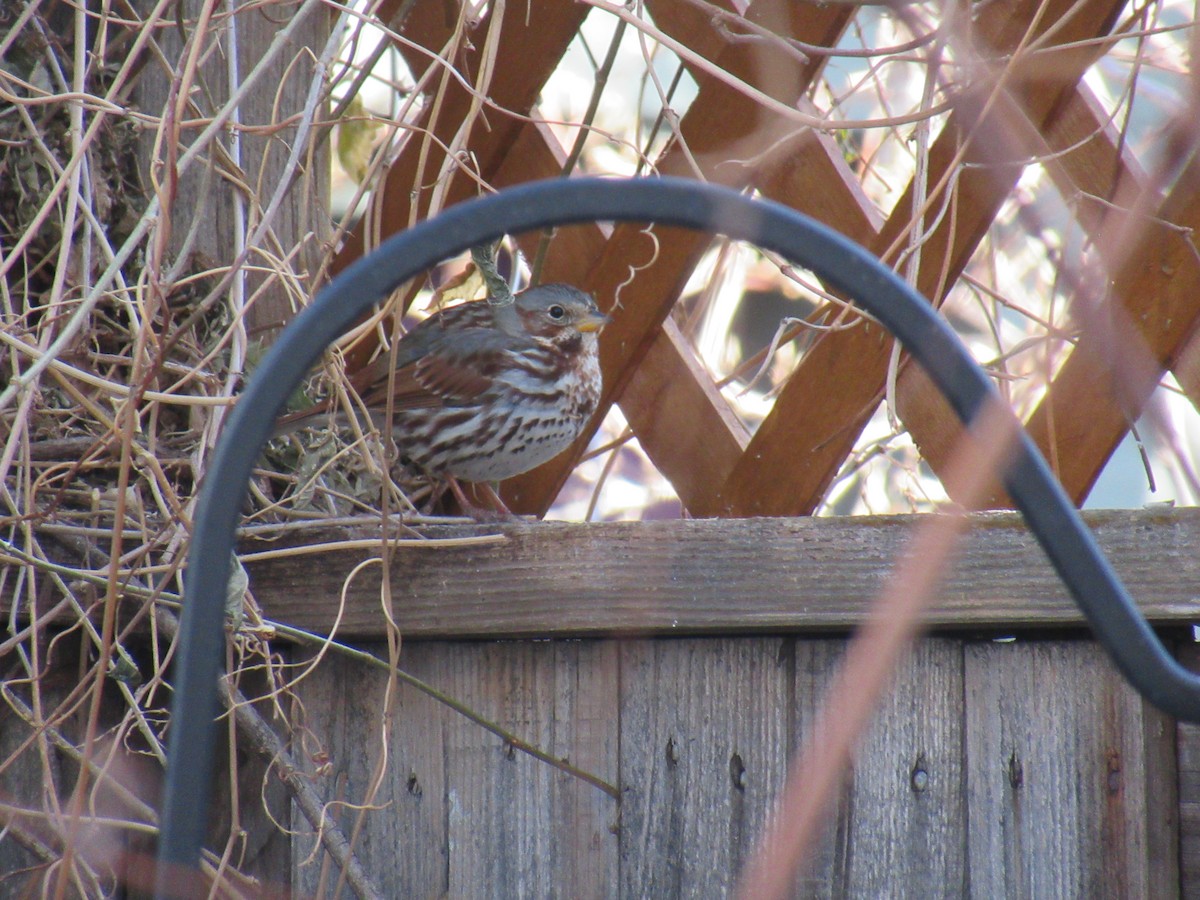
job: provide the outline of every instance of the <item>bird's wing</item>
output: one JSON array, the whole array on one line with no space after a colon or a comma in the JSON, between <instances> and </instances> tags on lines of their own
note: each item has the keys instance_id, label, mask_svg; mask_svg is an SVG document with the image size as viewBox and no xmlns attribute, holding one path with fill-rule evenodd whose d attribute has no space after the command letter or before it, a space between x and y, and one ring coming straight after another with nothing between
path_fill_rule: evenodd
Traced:
<instances>
[{"instance_id":1,"label":"bird's wing","mask_svg":"<svg viewBox=\"0 0 1200 900\"><path fill-rule=\"evenodd\" d=\"M425 341L403 342L397 350L406 352L398 359L392 383L393 410L463 406L471 403L492 388L497 364L516 341L491 329L464 329L447 338ZM367 405L383 407L387 398L390 357L386 352L354 377L354 384Z\"/></svg>"},{"instance_id":2,"label":"bird's wing","mask_svg":"<svg viewBox=\"0 0 1200 900\"><path fill-rule=\"evenodd\" d=\"M522 339L494 327L492 310L482 303L470 303L446 308L417 325L397 344L395 357L385 352L352 376L351 383L365 404L378 410L385 409L389 387L389 371L395 367L391 382L393 410L466 406L482 396L492 385L495 373L505 354L522 347ZM298 412L283 417L276 424L276 434L285 434L312 424L321 417L330 415L331 400L326 399Z\"/></svg>"}]
</instances>

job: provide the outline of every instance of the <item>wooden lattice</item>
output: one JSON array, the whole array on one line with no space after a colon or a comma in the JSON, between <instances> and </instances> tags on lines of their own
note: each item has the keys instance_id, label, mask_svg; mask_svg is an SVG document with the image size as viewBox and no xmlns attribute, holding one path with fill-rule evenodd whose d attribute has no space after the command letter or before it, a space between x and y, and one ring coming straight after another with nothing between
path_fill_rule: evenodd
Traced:
<instances>
[{"instance_id":1,"label":"wooden lattice","mask_svg":"<svg viewBox=\"0 0 1200 900\"><path fill-rule=\"evenodd\" d=\"M646 11L665 34L745 83L734 87L684 58L698 85L698 95L678 124L678 136L655 161L655 170L753 189L834 226L893 262L910 252L914 191L937 224L922 238L914 283L937 305L955 285L1030 161L1042 160L1108 269L1124 318L1116 323L1122 363L1114 370L1114 337L1082 313L1074 349L1029 418L1029 427L1072 497L1081 503L1165 370L1170 369L1193 401L1197 398L1197 256L1189 236L1195 220L1196 183L1182 131L1167 130L1168 159L1157 175L1146 175L1128 150L1121 130L1080 79L1139 19L1111 1L1029 3L987 4L942 26L958 30L952 44L971 76L960 83L916 184L911 182L887 218L876 212L839 144L747 96L745 84L786 105L800 107L822 70L820 53L787 55L718 27L717 7L688 2L649 2ZM805 356L752 436L731 411L669 314L707 242L706 236L660 229L658 257L623 288L621 310L603 343L607 404L618 403L641 443L693 515L795 515L813 512L884 394L891 344L872 326L823 334ZM472 195L479 186L464 174L449 174L449 185L428 177L446 163L438 148L468 146L477 175L493 188L562 174L563 149L532 103L590 9L585 5L552 4L533 13L523 4L508 4L494 44L488 16L473 25L452 62L468 76L489 61L494 73L487 95L499 113L474 122L464 145L461 134L474 100L462 82L447 79L439 105L427 108L412 128L429 129L434 141L410 140L386 174L371 221L373 241L426 214L433 187L444 204ZM608 303L647 249L638 227L566 229L548 256L543 278L578 282ZM801 46L833 47L855 19L855 7L764 2L721 7ZM958 422L915 367L901 366L894 405L928 462L938 471L959 437ZM454 21L420 4L399 25L404 57L418 78L451 38ZM588 441L584 438L574 452L504 487L513 508L544 513ZM358 256L365 245L361 228L339 254L340 265ZM1084 303L1097 284L1081 282L1070 291ZM538 236L525 236L524 247L532 255ZM1163 173L1184 169L1166 185ZM997 489L991 505L1007 503Z\"/></svg>"}]
</instances>

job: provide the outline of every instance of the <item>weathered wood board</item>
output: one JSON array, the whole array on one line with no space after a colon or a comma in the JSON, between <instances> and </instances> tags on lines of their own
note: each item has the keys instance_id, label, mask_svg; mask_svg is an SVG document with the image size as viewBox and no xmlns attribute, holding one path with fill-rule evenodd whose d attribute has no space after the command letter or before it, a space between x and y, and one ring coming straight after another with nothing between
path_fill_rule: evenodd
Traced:
<instances>
[{"instance_id":1,"label":"weathered wood board","mask_svg":"<svg viewBox=\"0 0 1200 900\"><path fill-rule=\"evenodd\" d=\"M318 781L328 797L362 802L387 742L387 758L379 788L365 817L360 848L377 883L395 897L478 896L480 889L493 896L581 896L574 892L617 883L617 802L606 793L507 747L499 738L409 687L401 687L393 719L384 727L386 675L337 659L322 664L300 688L306 723L328 757L329 768ZM615 784L617 778L617 644L600 642L411 644L404 650L404 667L534 744ZM315 895L321 879L321 853L310 859L314 840L306 822L294 844L295 886L302 894ZM345 808L338 817L347 833L353 830L357 810Z\"/></svg>"},{"instance_id":2,"label":"weathered wood board","mask_svg":"<svg viewBox=\"0 0 1200 900\"><path fill-rule=\"evenodd\" d=\"M406 638L758 633L785 630L845 630L859 624L925 516L861 518L658 521L596 524L528 523L499 527L460 526L435 532L444 536L487 533L504 535L498 542L448 550L408 545L394 549L389 581L398 624ZM976 516L923 620L930 626L961 628L1019 628L1084 624L1084 619L1018 515L1003 513ZM380 600L380 565L360 565L380 552L378 545L246 561L253 591L268 617L324 634L333 626L344 590L338 634L353 639L380 639L385 632ZM1099 544L1147 616L1155 622L1189 622L1200 613L1200 510L1092 512L1086 516ZM246 541L241 550L279 552L286 544Z\"/></svg>"},{"instance_id":3,"label":"weathered wood board","mask_svg":"<svg viewBox=\"0 0 1200 900\"><path fill-rule=\"evenodd\" d=\"M1178 895L1176 824L1177 809L1173 722L1143 701L1115 670L1098 646L1084 642L1032 642L1016 644L978 643L966 646L967 794L969 807L970 895L976 897L1170 897Z\"/></svg>"},{"instance_id":4,"label":"weathered wood board","mask_svg":"<svg viewBox=\"0 0 1200 900\"><path fill-rule=\"evenodd\" d=\"M728 897L773 805L790 761L810 729L846 645L840 639L773 637L508 642L421 642L405 645L402 665L515 733L619 786L620 800L507 747L502 740L403 685L395 716L384 729L385 673L339 660L324 663L298 687L308 729L328 754L329 767L316 781L328 798L362 803L388 736L388 759L357 845L369 872L395 896L478 895L570 897ZM941 637L922 640L905 660L858 754L809 869L797 878L799 897L1174 897L1181 891L1179 846L1195 847L1196 837L1179 836L1175 725L1136 696L1095 644L1084 640L995 642ZM309 859L311 836L294 841L295 888L315 893L321 879L321 855ZM348 806L337 815L348 833L358 813Z\"/></svg>"}]
</instances>

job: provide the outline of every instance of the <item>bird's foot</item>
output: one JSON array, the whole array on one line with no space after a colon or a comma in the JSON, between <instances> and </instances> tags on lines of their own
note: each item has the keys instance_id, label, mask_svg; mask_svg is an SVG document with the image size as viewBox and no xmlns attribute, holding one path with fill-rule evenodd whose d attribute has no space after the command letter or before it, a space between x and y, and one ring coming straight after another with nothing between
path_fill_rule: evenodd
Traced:
<instances>
[{"instance_id":1,"label":"bird's foot","mask_svg":"<svg viewBox=\"0 0 1200 900\"><path fill-rule=\"evenodd\" d=\"M461 484L455 478L447 478L447 484L460 506L464 514L481 523L507 523L519 521L523 518L511 511L502 500L495 488L488 484L474 483L476 495L481 494L485 504L480 505L469 499Z\"/></svg>"}]
</instances>

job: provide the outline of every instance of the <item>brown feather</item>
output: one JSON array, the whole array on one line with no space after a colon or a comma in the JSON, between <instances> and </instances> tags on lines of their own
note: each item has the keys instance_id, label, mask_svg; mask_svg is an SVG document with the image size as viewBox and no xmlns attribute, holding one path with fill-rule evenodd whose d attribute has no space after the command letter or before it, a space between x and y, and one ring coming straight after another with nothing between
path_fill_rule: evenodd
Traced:
<instances>
[{"instance_id":1,"label":"brown feather","mask_svg":"<svg viewBox=\"0 0 1200 900\"><path fill-rule=\"evenodd\" d=\"M352 377L351 384L380 426L391 394L393 435L404 456L424 471L472 480L500 480L524 472L562 451L573 441L595 410L601 392L597 333L607 321L590 297L567 285L543 285L518 294L512 306L495 307L481 301L439 310L404 336L391 353L385 353ZM281 433L321 421L329 413L328 400L281 419L276 430Z\"/></svg>"}]
</instances>

